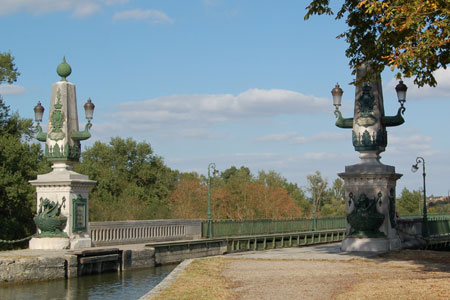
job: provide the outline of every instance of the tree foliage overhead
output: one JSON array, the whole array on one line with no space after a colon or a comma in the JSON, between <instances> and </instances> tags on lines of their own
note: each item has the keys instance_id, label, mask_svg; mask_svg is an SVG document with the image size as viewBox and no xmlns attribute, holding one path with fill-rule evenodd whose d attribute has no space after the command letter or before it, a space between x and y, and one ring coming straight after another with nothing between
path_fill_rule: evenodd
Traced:
<instances>
[{"instance_id":1,"label":"tree foliage overhead","mask_svg":"<svg viewBox=\"0 0 450 300\"><path fill-rule=\"evenodd\" d=\"M436 82L433 72L440 68L446 68L450 61L450 1L444 0L345 0L336 15L336 19L345 19L349 29L337 37L344 38L349 45L345 55L350 58L349 66L356 72L356 68L364 62L370 62L372 69L375 73L381 73L385 66L390 66L391 70L398 69L397 77L414 77L414 83L420 86L428 85L435 86ZM314 0L307 6L306 21L312 15L334 14L329 4L330 0Z\"/></svg>"},{"instance_id":2,"label":"tree foliage overhead","mask_svg":"<svg viewBox=\"0 0 450 300\"><path fill-rule=\"evenodd\" d=\"M14 61L14 57L10 54L12 53L0 53L0 83L5 82L11 84L16 81L17 81L17 78L20 74L15 66Z\"/></svg>"}]
</instances>

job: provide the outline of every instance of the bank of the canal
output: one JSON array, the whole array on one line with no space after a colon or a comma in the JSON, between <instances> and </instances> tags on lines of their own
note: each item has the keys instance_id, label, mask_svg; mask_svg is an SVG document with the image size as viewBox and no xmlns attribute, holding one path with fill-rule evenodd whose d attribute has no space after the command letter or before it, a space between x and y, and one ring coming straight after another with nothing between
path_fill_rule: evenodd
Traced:
<instances>
[{"instance_id":1,"label":"bank of the canal","mask_svg":"<svg viewBox=\"0 0 450 300\"><path fill-rule=\"evenodd\" d=\"M156 267L140 269L127 272L109 272L96 275L90 275L67 279L61 279L42 282L38 281L4 284L0 286L0 299L17 300L32 300L41 299L64 300L80 300L127 299L129 300L138 299L147 293L162 281L177 265L165 265Z\"/></svg>"},{"instance_id":2,"label":"bank of the canal","mask_svg":"<svg viewBox=\"0 0 450 300\"><path fill-rule=\"evenodd\" d=\"M147 244L136 244L88 248L76 250L44 250L28 249L0 252L0 286L9 283L42 280L68 279L93 274L100 274L110 271L124 272L144 268L177 263L189 258L194 258L215 255L220 255L226 252L227 246L225 240L188 240L190 241L166 242Z\"/></svg>"}]
</instances>

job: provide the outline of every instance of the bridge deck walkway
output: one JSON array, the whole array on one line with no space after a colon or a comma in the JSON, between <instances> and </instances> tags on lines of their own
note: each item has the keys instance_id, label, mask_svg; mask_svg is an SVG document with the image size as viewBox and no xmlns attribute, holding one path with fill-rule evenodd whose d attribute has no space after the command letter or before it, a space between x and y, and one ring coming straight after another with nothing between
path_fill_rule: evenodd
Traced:
<instances>
[{"instance_id":1,"label":"bridge deck walkway","mask_svg":"<svg viewBox=\"0 0 450 300\"><path fill-rule=\"evenodd\" d=\"M402 299L450 299L449 278L450 256L449 252L403 250L388 253L360 252L340 252L340 243L333 243L311 246L274 249L263 251L249 251L229 254L206 261L201 265L202 272L208 276L209 272L217 272L217 260L221 260L219 271L224 277L224 281L214 281L214 285L210 286L206 283L197 283L194 278L186 284L187 276L179 280L175 277L167 278L140 300L156 299L154 300L167 299L170 292L172 296L191 294L211 295L217 290L225 289L233 293L220 298L244 300L257 299L283 300L362 299L374 300L379 299L389 300ZM190 272L195 274L198 264L191 267ZM183 276L183 270L178 275Z\"/></svg>"}]
</instances>

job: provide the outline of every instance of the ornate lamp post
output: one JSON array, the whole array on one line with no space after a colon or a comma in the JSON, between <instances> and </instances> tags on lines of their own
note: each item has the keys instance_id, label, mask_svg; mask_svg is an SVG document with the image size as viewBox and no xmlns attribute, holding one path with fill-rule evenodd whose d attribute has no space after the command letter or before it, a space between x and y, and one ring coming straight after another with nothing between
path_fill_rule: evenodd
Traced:
<instances>
[{"instance_id":1,"label":"ornate lamp post","mask_svg":"<svg viewBox=\"0 0 450 300\"><path fill-rule=\"evenodd\" d=\"M344 173L337 174L345 180L346 200L347 234L342 246L342 251L387 251L401 248L400 240L396 231L395 200L395 191L396 181L403 175L395 173L395 167L381 164L379 154L384 151L387 145L387 127L399 126L404 123L403 115L405 111L406 92L407 88L401 80L396 88L397 96L400 106L396 115L392 116L386 116L384 110L384 103L380 75L378 74L375 79L356 86L355 93L354 118L343 118L339 109L342 99L343 91L338 84L332 89L333 104L336 108L334 112L337 118L336 127L352 129L352 142L354 147L360 154L360 162L354 165L346 166ZM356 82L360 82L370 70L368 64L363 64L358 68Z\"/></svg>"},{"instance_id":2,"label":"ornate lamp post","mask_svg":"<svg viewBox=\"0 0 450 300\"><path fill-rule=\"evenodd\" d=\"M412 165L411 171L414 173L418 171L419 167L418 165L422 162L423 176L423 220L422 233L423 237L428 237L427 211L426 196L426 182L425 180L426 176L425 165L425 161L423 157L417 157L416 160L416 164Z\"/></svg>"},{"instance_id":3,"label":"ornate lamp post","mask_svg":"<svg viewBox=\"0 0 450 300\"><path fill-rule=\"evenodd\" d=\"M212 223L211 204L211 170L213 171L212 174L214 177L218 175L218 170L216 170L216 166L215 163L210 163L208 166L208 199L207 206L208 204L207 217L207 238L212 238Z\"/></svg>"},{"instance_id":4,"label":"ornate lamp post","mask_svg":"<svg viewBox=\"0 0 450 300\"><path fill-rule=\"evenodd\" d=\"M73 171L73 163L78 162L81 154L81 148L80 141L85 140L91 137L89 130L92 126L91 121L95 107L90 98L84 106L87 121L84 130L79 131L75 85L67 81L67 77L71 74L72 69L63 57L62 63L57 66L57 74L62 78L57 82L53 83L49 114L48 131L44 133L40 124L45 110L40 102L34 107L35 119L38 131L37 140L45 143L45 156L52 164L53 171L47 174L38 175L36 179L29 182L36 187L37 197L37 214L34 220L38 228L38 235L32 238L29 245L31 249L49 249L82 248L91 246L88 227L88 193L95 183L86 176Z\"/></svg>"}]
</instances>

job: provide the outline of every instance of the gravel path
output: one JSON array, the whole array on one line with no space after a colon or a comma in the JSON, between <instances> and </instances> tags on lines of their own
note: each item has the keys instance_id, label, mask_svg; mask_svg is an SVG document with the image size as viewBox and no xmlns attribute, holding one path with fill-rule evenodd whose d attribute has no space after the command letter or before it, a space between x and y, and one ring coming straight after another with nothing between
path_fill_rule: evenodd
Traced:
<instances>
[{"instance_id":1,"label":"gravel path","mask_svg":"<svg viewBox=\"0 0 450 300\"><path fill-rule=\"evenodd\" d=\"M410 294L407 286L401 286L405 283L423 282L430 279L428 283L432 290L434 285L442 286L442 290L435 292L439 297L430 299L450 299L450 292L438 280L450 283L449 264L444 270L412 261L394 260L375 258L379 253L340 253L338 244L333 245L299 248L291 248L275 250L227 255L227 259L231 261L222 274L229 280L231 289L238 293L240 300L255 299L284 299L305 299L310 300L321 299L422 299L423 295Z\"/></svg>"}]
</instances>

